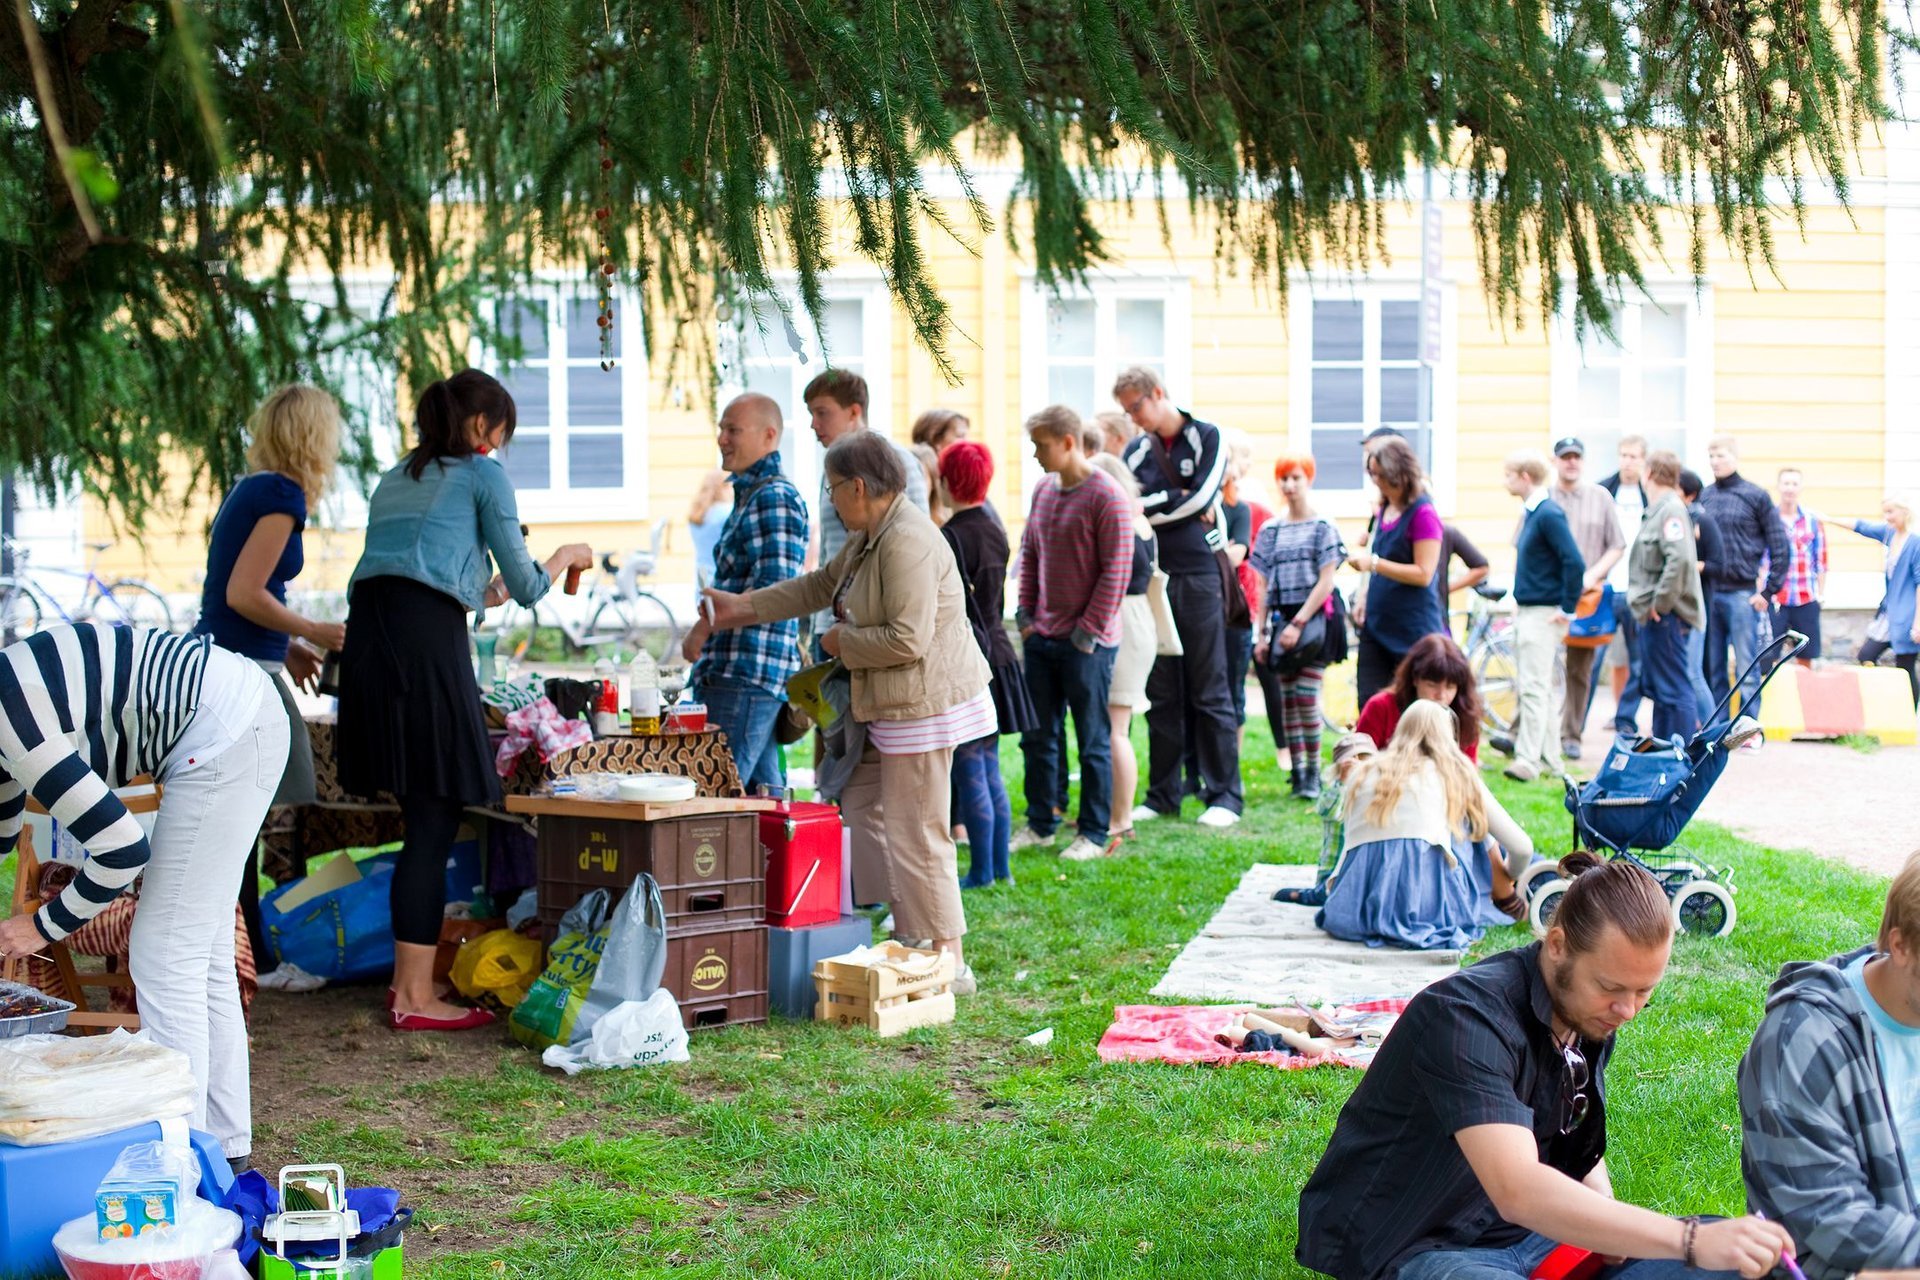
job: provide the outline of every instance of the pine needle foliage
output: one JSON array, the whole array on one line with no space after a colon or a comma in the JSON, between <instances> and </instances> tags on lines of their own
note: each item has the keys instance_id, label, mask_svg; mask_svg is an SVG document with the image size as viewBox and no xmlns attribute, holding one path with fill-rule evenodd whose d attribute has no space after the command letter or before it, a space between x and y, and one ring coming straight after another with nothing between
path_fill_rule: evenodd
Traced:
<instances>
[{"instance_id":1,"label":"pine needle foliage","mask_svg":"<svg viewBox=\"0 0 1920 1280\"><path fill-rule=\"evenodd\" d=\"M924 345L945 358L948 312L929 274L929 236L1019 235L1044 282L1073 281L1106 257L1093 202L1177 190L1214 220L1218 250L1284 289L1289 270L1330 263L1361 268L1381 256L1383 212L1427 165L1471 202L1485 278L1507 316L1566 307L1604 325L1610 296L1637 284L1665 229L1685 228L1685 258L1697 271L1715 234L1765 269L1777 205L1798 211L1806 180L1844 184L1865 131L1889 116L1881 68L1900 42L1874 0L865 0L27 0L0 22L0 459L44 484L78 480L137 519L160 496L169 455L205 459L204 478L219 485L240 467L240 423L275 383L325 376L338 352L375 353L413 386L465 361L470 336L490 337L483 299L524 286L540 261L574 263L585 283L604 207L622 276L646 289L648 335L712 370L715 315L748 314L792 270L803 307L818 313L837 244L881 269ZM936 166L966 178L964 139L1019 160L1015 210L971 203L955 226L922 176ZM370 316L298 282L335 279L373 261L392 268L392 291Z\"/></svg>"}]
</instances>

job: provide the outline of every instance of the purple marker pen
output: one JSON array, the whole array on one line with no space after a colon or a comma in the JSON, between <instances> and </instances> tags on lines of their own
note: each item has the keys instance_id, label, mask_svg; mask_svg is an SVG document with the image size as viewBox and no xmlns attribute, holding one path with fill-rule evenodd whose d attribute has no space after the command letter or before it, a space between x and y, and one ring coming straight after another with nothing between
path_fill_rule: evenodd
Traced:
<instances>
[{"instance_id":1,"label":"purple marker pen","mask_svg":"<svg viewBox=\"0 0 1920 1280\"><path fill-rule=\"evenodd\" d=\"M1783 1252L1780 1259L1780 1264L1786 1271L1792 1280L1807 1280L1806 1276L1791 1254ZM1757 1211L1754 1216L1762 1220L1768 1220L1765 1214Z\"/></svg>"}]
</instances>

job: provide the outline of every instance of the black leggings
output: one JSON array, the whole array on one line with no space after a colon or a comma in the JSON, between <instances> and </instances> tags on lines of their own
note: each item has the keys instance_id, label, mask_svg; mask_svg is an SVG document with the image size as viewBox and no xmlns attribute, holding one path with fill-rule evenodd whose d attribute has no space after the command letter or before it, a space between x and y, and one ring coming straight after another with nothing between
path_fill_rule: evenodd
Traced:
<instances>
[{"instance_id":1,"label":"black leggings","mask_svg":"<svg viewBox=\"0 0 1920 1280\"><path fill-rule=\"evenodd\" d=\"M445 869L461 823L464 807L463 801L436 796L405 795L399 798L405 833L392 881L390 900L394 936L398 943L431 946L438 944L445 908Z\"/></svg>"}]
</instances>

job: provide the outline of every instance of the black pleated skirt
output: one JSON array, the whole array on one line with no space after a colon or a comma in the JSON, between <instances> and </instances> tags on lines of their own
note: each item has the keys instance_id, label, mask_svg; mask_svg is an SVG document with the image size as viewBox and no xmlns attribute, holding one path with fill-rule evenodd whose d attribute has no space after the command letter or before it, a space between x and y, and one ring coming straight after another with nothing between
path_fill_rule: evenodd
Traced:
<instances>
[{"instance_id":1,"label":"black pleated skirt","mask_svg":"<svg viewBox=\"0 0 1920 1280\"><path fill-rule=\"evenodd\" d=\"M1031 700L1023 669L1017 661L990 664L991 678L989 689L997 713L1000 734L1005 735L1025 733L1039 727L1039 719Z\"/></svg>"},{"instance_id":2,"label":"black pleated skirt","mask_svg":"<svg viewBox=\"0 0 1920 1280\"><path fill-rule=\"evenodd\" d=\"M474 805L498 803L502 794L470 656L465 608L454 597L410 579L387 576L364 579L352 587L345 646L341 654L339 708L336 748L339 782L349 794L366 797L382 793L443 797Z\"/></svg>"}]
</instances>

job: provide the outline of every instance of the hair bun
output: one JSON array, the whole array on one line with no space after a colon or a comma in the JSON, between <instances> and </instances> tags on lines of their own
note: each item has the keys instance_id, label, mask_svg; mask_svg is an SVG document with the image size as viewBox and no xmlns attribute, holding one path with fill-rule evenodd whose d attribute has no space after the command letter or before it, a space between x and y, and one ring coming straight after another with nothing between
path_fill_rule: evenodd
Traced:
<instances>
[{"instance_id":1,"label":"hair bun","mask_svg":"<svg viewBox=\"0 0 1920 1280\"><path fill-rule=\"evenodd\" d=\"M1558 865L1558 871L1561 878L1571 881L1583 873L1603 867L1605 863L1603 858L1591 851L1583 849L1575 849L1561 859Z\"/></svg>"}]
</instances>

